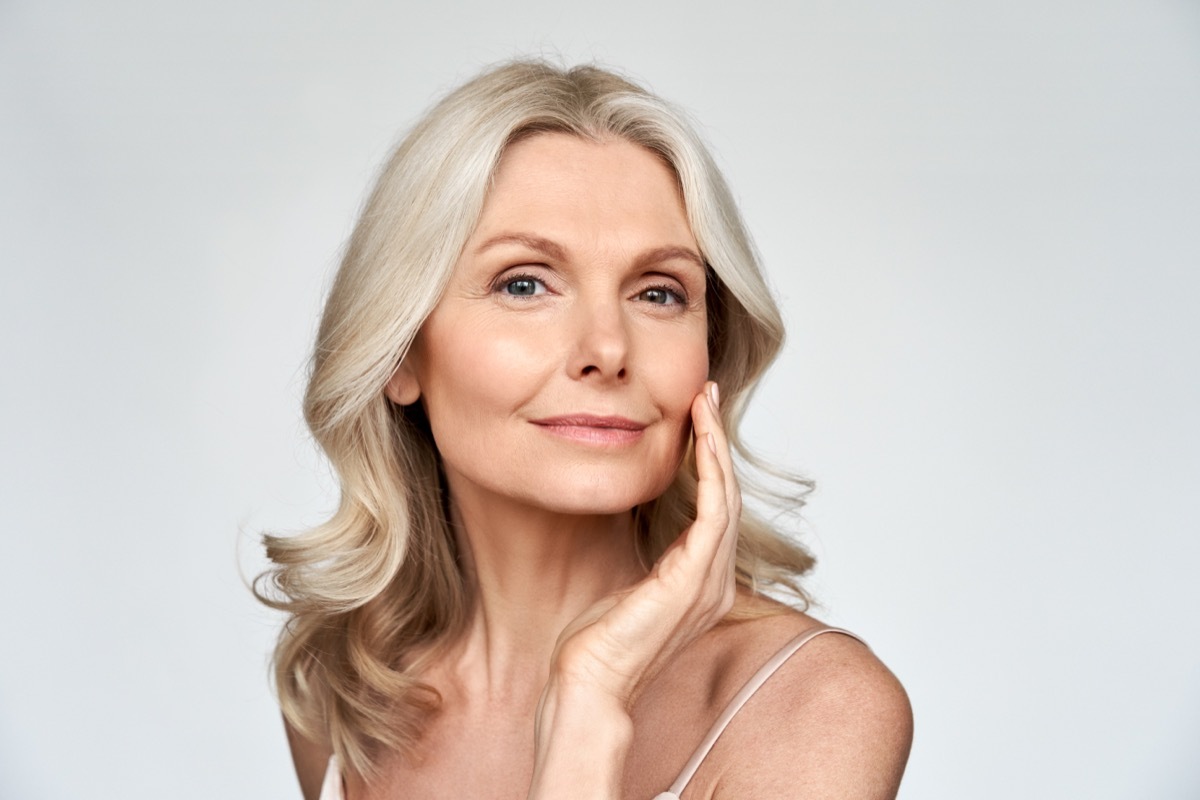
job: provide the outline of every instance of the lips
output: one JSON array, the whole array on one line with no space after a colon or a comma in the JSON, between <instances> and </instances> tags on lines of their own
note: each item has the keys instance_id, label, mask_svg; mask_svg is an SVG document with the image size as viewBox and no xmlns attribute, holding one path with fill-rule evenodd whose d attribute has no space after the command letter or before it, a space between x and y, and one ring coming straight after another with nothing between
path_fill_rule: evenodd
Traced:
<instances>
[{"instance_id":1,"label":"lips","mask_svg":"<svg viewBox=\"0 0 1200 800\"><path fill-rule=\"evenodd\" d=\"M604 444L612 445L632 443L639 440L647 426L643 423L618 416L602 416L587 414L571 414L532 420L530 421L552 435L585 443Z\"/></svg>"}]
</instances>

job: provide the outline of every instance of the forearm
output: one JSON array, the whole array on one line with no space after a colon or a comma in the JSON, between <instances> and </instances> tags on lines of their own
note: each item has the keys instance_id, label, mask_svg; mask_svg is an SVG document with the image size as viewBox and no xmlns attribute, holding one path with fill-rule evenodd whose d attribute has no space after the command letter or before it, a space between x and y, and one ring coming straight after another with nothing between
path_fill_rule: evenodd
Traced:
<instances>
[{"instance_id":1,"label":"forearm","mask_svg":"<svg viewBox=\"0 0 1200 800\"><path fill-rule=\"evenodd\" d=\"M633 729L630 717L619 702L590 690L570 688L552 678L544 693L537 724L535 768L529 794L529 800L615 800L620 797L625 762L632 740Z\"/></svg>"}]
</instances>

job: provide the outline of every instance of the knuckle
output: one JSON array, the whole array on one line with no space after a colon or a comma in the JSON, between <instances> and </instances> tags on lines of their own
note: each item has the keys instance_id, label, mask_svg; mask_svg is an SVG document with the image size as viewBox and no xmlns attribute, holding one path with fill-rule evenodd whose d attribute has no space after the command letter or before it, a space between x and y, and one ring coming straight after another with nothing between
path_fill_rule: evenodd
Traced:
<instances>
[{"instance_id":1,"label":"knuckle","mask_svg":"<svg viewBox=\"0 0 1200 800\"><path fill-rule=\"evenodd\" d=\"M568 639L559 645L556 661L561 668L570 672L578 671L588 660L588 647L580 641L580 637L576 636Z\"/></svg>"},{"instance_id":2,"label":"knuckle","mask_svg":"<svg viewBox=\"0 0 1200 800\"><path fill-rule=\"evenodd\" d=\"M689 583L689 571L680 559L674 559L669 563L663 563L658 566L657 576L663 583L667 587L673 591L678 591L685 588Z\"/></svg>"}]
</instances>

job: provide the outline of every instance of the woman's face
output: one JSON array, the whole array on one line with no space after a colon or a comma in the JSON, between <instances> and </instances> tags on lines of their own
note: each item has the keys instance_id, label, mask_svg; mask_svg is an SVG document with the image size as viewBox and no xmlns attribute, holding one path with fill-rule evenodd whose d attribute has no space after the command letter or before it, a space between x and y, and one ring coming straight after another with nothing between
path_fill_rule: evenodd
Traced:
<instances>
[{"instance_id":1,"label":"woman's face","mask_svg":"<svg viewBox=\"0 0 1200 800\"><path fill-rule=\"evenodd\" d=\"M425 323L407 359L388 386L389 397L404 404L422 397L453 498L490 502L503 498L564 513L617 513L662 494L679 466L690 428L689 407L707 377L706 273L672 173L651 151L620 139L598 144L562 133L533 135L510 146L502 158L476 230L466 244L442 300Z\"/></svg>"}]
</instances>

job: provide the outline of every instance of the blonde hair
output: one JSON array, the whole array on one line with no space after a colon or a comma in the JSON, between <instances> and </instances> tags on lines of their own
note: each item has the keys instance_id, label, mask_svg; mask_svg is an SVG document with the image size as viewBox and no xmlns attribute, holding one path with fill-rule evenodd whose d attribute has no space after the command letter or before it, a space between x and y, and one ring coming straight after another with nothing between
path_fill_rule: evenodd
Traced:
<instances>
[{"instance_id":1,"label":"blonde hair","mask_svg":"<svg viewBox=\"0 0 1200 800\"><path fill-rule=\"evenodd\" d=\"M680 112L633 83L602 69L586 65L565 70L543 62L513 62L486 72L446 96L406 136L384 167L355 227L322 314L304 406L307 422L341 481L341 503L327 523L293 537L264 536L273 568L259 577L255 592L263 602L290 613L275 653L275 678L283 713L301 736L329 744L351 770L370 775L384 752L412 748L440 698L417 678L465 622L470 601L447 516L439 459L419 403L400 408L385 397L384 387L438 301L463 246L475 227L499 157L513 140L543 132L562 132L596 141L619 137L654 151L675 171L694 236L708 267L710 375L722 388L722 413L735 450L744 461L786 478L756 461L736 434L750 393L783 342L782 322L731 194L706 148ZM745 510L740 524L736 580L752 593L774 586L806 605L807 597L795 579L814 564L806 551ZM667 493L636 510L643 559L651 564L695 517L694 463L690 451ZM793 511L801 505L809 483L788 477L789 492L766 490L742 475L743 489Z\"/></svg>"}]
</instances>

